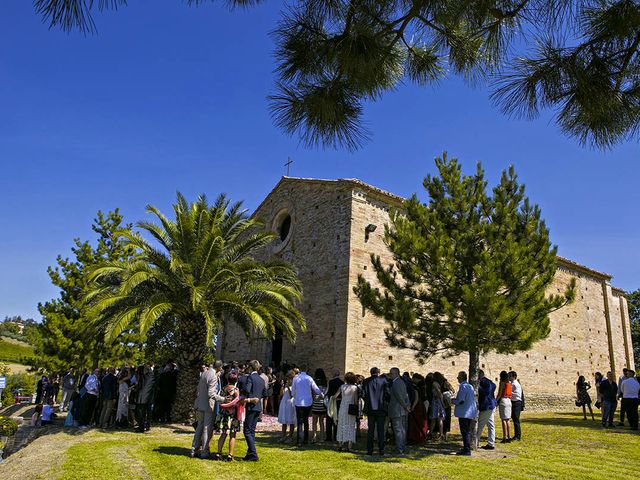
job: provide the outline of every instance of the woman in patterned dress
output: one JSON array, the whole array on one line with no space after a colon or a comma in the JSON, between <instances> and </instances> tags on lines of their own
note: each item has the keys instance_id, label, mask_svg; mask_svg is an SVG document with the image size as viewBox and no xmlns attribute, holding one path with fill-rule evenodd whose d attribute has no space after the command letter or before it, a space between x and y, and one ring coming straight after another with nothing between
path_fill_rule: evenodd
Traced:
<instances>
[{"instance_id":1,"label":"woman in patterned dress","mask_svg":"<svg viewBox=\"0 0 640 480\"><path fill-rule=\"evenodd\" d=\"M580 375L576 383L576 393L577 401L582 407L584 420L587 420L586 410L588 406L588 408L593 421L595 420L592 409L591 405L592 401L588 391L591 387L590 383L586 381L584 376Z\"/></svg>"},{"instance_id":2,"label":"woman in patterned dress","mask_svg":"<svg viewBox=\"0 0 640 480\"><path fill-rule=\"evenodd\" d=\"M436 372L433 377L431 396L430 413L429 415L431 420L430 431L434 434L433 439L438 440L444 436L444 428L443 423L446 416L446 413L444 405L444 398L441 383L436 380L443 380L438 376L438 372Z\"/></svg>"},{"instance_id":3,"label":"woman in patterned dress","mask_svg":"<svg viewBox=\"0 0 640 480\"><path fill-rule=\"evenodd\" d=\"M232 371L228 377L228 383L224 388L222 394L226 399L225 404L221 405L220 420L221 432L218 444L218 451L214 458L219 460L232 461L234 451L236 436L240 429L240 421L238 417L238 402L228 409L223 406L229 404L233 404L235 400L239 398L240 394L237 384L238 377L236 372ZM224 446L227 436L229 436L229 454L225 456L222 455L222 450Z\"/></svg>"}]
</instances>

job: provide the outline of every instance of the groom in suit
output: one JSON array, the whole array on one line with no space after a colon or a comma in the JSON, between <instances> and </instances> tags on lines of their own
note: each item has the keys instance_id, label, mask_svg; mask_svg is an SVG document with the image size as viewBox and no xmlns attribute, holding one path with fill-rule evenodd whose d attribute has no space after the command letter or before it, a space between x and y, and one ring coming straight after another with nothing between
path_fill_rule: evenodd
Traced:
<instances>
[{"instance_id":1,"label":"groom in suit","mask_svg":"<svg viewBox=\"0 0 640 480\"><path fill-rule=\"evenodd\" d=\"M376 366L370 369L371 376L364 381L362 387L364 399L364 413L367 414L368 422L367 449L367 455L373 455L374 439L374 434L377 430L378 447L379 455L384 455L385 435L385 422L387 414L389 395L389 389L386 378L379 376L380 371Z\"/></svg>"},{"instance_id":2,"label":"groom in suit","mask_svg":"<svg viewBox=\"0 0 640 480\"><path fill-rule=\"evenodd\" d=\"M265 383L258 372L261 366L260 362L256 360L252 360L249 364L249 369L250 373L246 378L246 382L241 392L242 396L246 399L245 415L245 419L243 431L248 447L246 456L244 458L245 461L257 461L258 457L255 446L255 432L258 420L262 410L262 399L267 396L267 391Z\"/></svg>"}]
</instances>

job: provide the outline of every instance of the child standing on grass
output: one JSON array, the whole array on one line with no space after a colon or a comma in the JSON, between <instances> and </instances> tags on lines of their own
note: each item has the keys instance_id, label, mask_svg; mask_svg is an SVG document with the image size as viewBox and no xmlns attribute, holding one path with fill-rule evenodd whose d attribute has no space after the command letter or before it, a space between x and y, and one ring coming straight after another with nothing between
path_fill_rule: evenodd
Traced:
<instances>
[{"instance_id":1,"label":"child standing on grass","mask_svg":"<svg viewBox=\"0 0 640 480\"><path fill-rule=\"evenodd\" d=\"M282 424L282 435L280 443L285 443L293 439L295 426L297 422L296 412L291 390L294 374L293 370L286 375L285 386L282 391L282 395L280 400L278 416L278 422ZM287 427L289 427L289 433L287 436Z\"/></svg>"}]
</instances>

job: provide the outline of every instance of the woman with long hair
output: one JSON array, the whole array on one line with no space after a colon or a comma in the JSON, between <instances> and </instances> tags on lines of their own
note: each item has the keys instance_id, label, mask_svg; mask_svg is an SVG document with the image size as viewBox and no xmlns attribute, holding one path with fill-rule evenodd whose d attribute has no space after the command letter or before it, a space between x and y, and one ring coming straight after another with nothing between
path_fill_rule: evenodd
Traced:
<instances>
[{"instance_id":1,"label":"woman with long hair","mask_svg":"<svg viewBox=\"0 0 640 480\"><path fill-rule=\"evenodd\" d=\"M587 420L586 410L588 406L588 408L593 421L595 421L591 405L592 401L588 391L591 387L590 383L586 381L584 376L580 375L576 383L576 393L577 405L582 406L583 414L583 419Z\"/></svg>"},{"instance_id":2,"label":"woman with long hair","mask_svg":"<svg viewBox=\"0 0 640 480\"><path fill-rule=\"evenodd\" d=\"M427 413L425 406L426 394L424 377L418 373L414 373L412 377L412 383L414 384L416 393L417 401L414 407L409 414L408 423L408 433L407 437L411 443L420 444L426 442L428 431L429 431Z\"/></svg>"},{"instance_id":3,"label":"woman with long hair","mask_svg":"<svg viewBox=\"0 0 640 480\"><path fill-rule=\"evenodd\" d=\"M322 368L318 368L315 372L314 377L316 384L321 391L321 394L317 395L313 394L313 400L311 412L312 416L312 438L311 443L321 442L325 435L324 427L326 414L327 414L327 408L324 401L324 396L327 389L327 379L324 371ZM318 425L319 423L320 438L317 437Z\"/></svg>"},{"instance_id":4,"label":"woman with long hair","mask_svg":"<svg viewBox=\"0 0 640 480\"><path fill-rule=\"evenodd\" d=\"M356 427L358 412L359 399L356 374L348 371L345 375L345 382L334 396L335 399L342 397L338 415L337 433L336 438L339 445L338 449L340 452L345 451L350 452L353 444L356 442Z\"/></svg>"},{"instance_id":5,"label":"woman with long hair","mask_svg":"<svg viewBox=\"0 0 640 480\"><path fill-rule=\"evenodd\" d=\"M433 375L433 380L431 383L431 393L430 412L429 416L431 421L430 426L431 435L433 439L438 440L444 437L444 427L443 423L446 416L444 405L444 397L442 389L444 382L444 378L440 372L435 372Z\"/></svg>"},{"instance_id":6,"label":"woman with long hair","mask_svg":"<svg viewBox=\"0 0 640 480\"><path fill-rule=\"evenodd\" d=\"M124 367L121 370L117 378L118 384L118 400L116 416L116 426L119 428L127 427L129 424L128 418L129 414L129 393L131 376L128 368Z\"/></svg>"},{"instance_id":7,"label":"woman with long hair","mask_svg":"<svg viewBox=\"0 0 640 480\"><path fill-rule=\"evenodd\" d=\"M238 376L236 372L232 371L228 376L228 383L223 389L222 394L225 398L225 403L221 408L220 418L221 432L218 442L218 450L216 454L213 458L218 460L233 461L235 443L237 434L240 430L241 421L239 417L238 404L235 400L241 395L237 385ZM223 456L222 452L227 436L229 437L229 455ZM230 406L226 407L227 403Z\"/></svg>"},{"instance_id":8,"label":"woman with long hair","mask_svg":"<svg viewBox=\"0 0 640 480\"><path fill-rule=\"evenodd\" d=\"M446 379L443 374L439 373L440 379L439 379L442 391L444 402L445 417L443 423L443 428L444 440L447 441L448 440L448 436L451 430L452 410L452 400L455 396L455 390L451 383Z\"/></svg>"},{"instance_id":9,"label":"woman with long hair","mask_svg":"<svg viewBox=\"0 0 640 480\"><path fill-rule=\"evenodd\" d=\"M501 419L503 438L501 443L507 443L511 442L510 431L510 424L512 409L511 401L512 391L512 386L509 380L508 373L505 371L500 371L500 379L497 396L499 413Z\"/></svg>"},{"instance_id":10,"label":"woman with long hair","mask_svg":"<svg viewBox=\"0 0 640 480\"><path fill-rule=\"evenodd\" d=\"M601 394L600 391L600 385L603 381L604 377L601 372L595 372L594 376L595 380L595 388L597 396L596 402L595 403L595 407L599 409L601 408L603 399Z\"/></svg>"}]
</instances>

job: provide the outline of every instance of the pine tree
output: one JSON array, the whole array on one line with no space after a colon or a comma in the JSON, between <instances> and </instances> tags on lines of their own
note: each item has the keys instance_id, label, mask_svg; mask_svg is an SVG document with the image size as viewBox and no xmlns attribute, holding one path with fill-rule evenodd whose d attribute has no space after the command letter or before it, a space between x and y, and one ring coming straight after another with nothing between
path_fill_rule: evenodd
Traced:
<instances>
[{"instance_id":1,"label":"pine tree","mask_svg":"<svg viewBox=\"0 0 640 480\"><path fill-rule=\"evenodd\" d=\"M71 259L58 256L56 260L57 266L48 268L48 273L53 284L61 290L58 297L37 306L44 320L30 335L30 341L34 344L35 352L32 367L54 373L65 371L68 367L89 368L107 364L111 365L136 362L140 360L142 353L139 336L130 330L122 334L114 344L104 343L104 330L95 322L95 318L84 303L84 298L87 293L88 270L108 261L122 261L132 258L134 251L115 239L114 234L118 230L131 227L122 224L123 218L118 209L105 215L99 211L91 229L98 235L97 244L94 248L89 241L74 240L73 255Z\"/></svg>"},{"instance_id":2,"label":"pine tree","mask_svg":"<svg viewBox=\"0 0 640 480\"><path fill-rule=\"evenodd\" d=\"M553 280L556 269L556 247L552 246L539 207L530 204L512 166L505 172L489 196L482 166L478 164L475 176L462 175L461 166L456 159L448 160L445 154L435 160L440 176L427 176L423 184L431 199L425 205L415 195L405 202L402 210L392 215L390 225L385 227L385 241L394 258L393 265L385 266L377 254L371 257L378 281L382 288L378 289L360 276L355 291L364 307L387 321L386 336L391 345L414 350L416 358L422 362L437 354L454 355L469 353L469 379L476 382L480 356L493 351L504 354L530 349L535 342L549 335L549 313L573 301L575 293L575 282L571 283L563 295L546 296L546 289Z\"/></svg>"}]
</instances>

